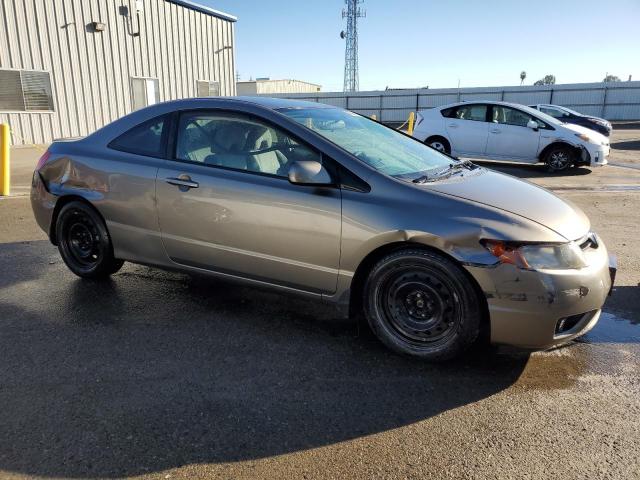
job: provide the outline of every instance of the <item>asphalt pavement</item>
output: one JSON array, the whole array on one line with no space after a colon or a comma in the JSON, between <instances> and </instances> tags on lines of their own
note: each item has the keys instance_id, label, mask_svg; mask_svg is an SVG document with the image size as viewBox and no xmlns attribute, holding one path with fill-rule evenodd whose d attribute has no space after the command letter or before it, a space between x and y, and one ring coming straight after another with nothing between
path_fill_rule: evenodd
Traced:
<instances>
[{"instance_id":1,"label":"asphalt pavement","mask_svg":"<svg viewBox=\"0 0 640 480\"><path fill-rule=\"evenodd\" d=\"M584 168L550 177L539 167L485 164L545 186L582 207L620 264L617 285L596 328L579 341L554 351L529 353L507 349L477 348L450 364L432 365L400 357L387 351L360 322L339 320L330 307L287 296L199 277L128 264L108 282L79 280L66 269L57 251L34 223L27 195L30 173L41 151L14 148L14 196L0 202L0 478L359 478L640 479L640 169L640 130L622 130L613 137L612 166L592 170Z\"/></svg>"}]
</instances>

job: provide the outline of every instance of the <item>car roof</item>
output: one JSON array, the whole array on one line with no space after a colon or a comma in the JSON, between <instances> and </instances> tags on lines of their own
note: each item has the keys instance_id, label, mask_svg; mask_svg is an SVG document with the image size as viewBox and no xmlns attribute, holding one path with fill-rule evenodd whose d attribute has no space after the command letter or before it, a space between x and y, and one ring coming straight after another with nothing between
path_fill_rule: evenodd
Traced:
<instances>
[{"instance_id":1,"label":"car roof","mask_svg":"<svg viewBox=\"0 0 640 480\"><path fill-rule=\"evenodd\" d=\"M234 101L246 103L250 103L274 110L294 108L333 108L329 105L323 104L316 102L301 100L297 100L286 98L255 96L235 96L231 97L216 97L217 100L223 100L233 103ZM204 99L212 97L204 97Z\"/></svg>"},{"instance_id":2,"label":"car roof","mask_svg":"<svg viewBox=\"0 0 640 480\"><path fill-rule=\"evenodd\" d=\"M527 105L517 103L501 101L489 100L479 99L477 100L463 101L449 104L437 107L440 109L443 109L463 105L484 104L497 105L508 106L516 108L527 107Z\"/></svg>"}]
</instances>

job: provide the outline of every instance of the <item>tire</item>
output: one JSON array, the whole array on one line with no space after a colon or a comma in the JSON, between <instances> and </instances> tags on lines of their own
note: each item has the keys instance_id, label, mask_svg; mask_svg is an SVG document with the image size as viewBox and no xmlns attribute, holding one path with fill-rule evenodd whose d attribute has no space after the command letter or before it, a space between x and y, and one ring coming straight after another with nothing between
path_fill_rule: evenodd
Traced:
<instances>
[{"instance_id":1,"label":"tire","mask_svg":"<svg viewBox=\"0 0 640 480\"><path fill-rule=\"evenodd\" d=\"M426 139L424 143L429 146L437 150L447 154L451 154L451 148L449 142L443 137L434 136Z\"/></svg>"},{"instance_id":2,"label":"tire","mask_svg":"<svg viewBox=\"0 0 640 480\"><path fill-rule=\"evenodd\" d=\"M475 342L479 334L483 309L475 289L460 266L451 260L433 252L417 249L406 249L389 254L374 265L365 284L363 302L365 315L372 330L382 343L395 352L431 361L449 360L459 355Z\"/></svg>"},{"instance_id":3,"label":"tire","mask_svg":"<svg viewBox=\"0 0 640 480\"><path fill-rule=\"evenodd\" d=\"M556 146L547 151L544 158L544 163L546 164L548 172L553 173L567 170L575 163L575 153L571 148L564 146Z\"/></svg>"},{"instance_id":4,"label":"tire","mask_svg":"<svg viewBox=\"0 0 640 480\"><path fill-rule=\"evenodd\" d=\"M125 262L114 258L112 245L108 231L102 219L95 209L81 201L72 201L61 208L56 221L56 237L58 248L63 260L69 269L79 277L91 279L105 278L119 270Z\"/></svg>"}]
</instances>

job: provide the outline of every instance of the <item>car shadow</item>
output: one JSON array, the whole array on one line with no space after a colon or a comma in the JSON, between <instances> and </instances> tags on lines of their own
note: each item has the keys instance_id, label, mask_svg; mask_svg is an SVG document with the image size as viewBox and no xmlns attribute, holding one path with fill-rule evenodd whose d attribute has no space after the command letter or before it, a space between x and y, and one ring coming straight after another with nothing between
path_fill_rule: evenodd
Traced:
<instances>
[{"instance_id":1,"label":"car shadow","mask_svg":"<svg viewBox=\"0 0 640 480\"><path fill-rule=\"evenodd\" d=\"M333 444L423 421L445 411L483 400L512 386L523 372L529 357L524 354L499 355L493 350L478 348L452 363L434 365L395 355L384 348L362 324L336 318L333 309L313 302L212 280L127 264L121 272L104 282L77 280L60 261L50 263L47 245L30 244L0 245L0 266L3 271L15 269L25 255L35 257L41 252L45 260L33 263L0 289L0 381L0 470L33 476L111 478L155 472L187 464L231 462L268 457Z\"/></svg>"},{"instance_id":2,"label":"car shadow","mask_svg":"<svg viewBox=\"0 0 640 480\"><path fill-rule=\"evenodd\" d=\"M640 150L640 140L631 140L629 141L621 141L613 143L611 143L611 147L612 149L623 150Z\"/></svg>"},{"instance_id":3,"label":"car shadow","mask_svg":"<svg viewBox=\"0 0 640 480\"><path fill-rule=\"evenodd\" d=\"M481 161L474 160L473 162L484 167L514 176L521 178L533 178L556 177L577 177L590 174L591 170L585 167L572 168L566 171L562 172L549 173L543 164L536 165L520 164L499 162Z\"/></svg>"}]
</instances>

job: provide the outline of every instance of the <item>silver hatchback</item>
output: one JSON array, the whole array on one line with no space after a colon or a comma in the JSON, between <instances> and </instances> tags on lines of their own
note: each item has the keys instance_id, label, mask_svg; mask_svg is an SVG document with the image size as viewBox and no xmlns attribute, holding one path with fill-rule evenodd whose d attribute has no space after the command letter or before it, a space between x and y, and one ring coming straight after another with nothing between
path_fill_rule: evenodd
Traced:
<instances>
[{"instance_id":1,"label":"silver hatchback","mask_svg":"<svg viewBox=\"0 0 640 480\"><path fill-rule=\"evenodd\" d=\"M346 316L363 313L375 334L389 347L398 352L432 360L454 358L478 339L529 348L546 348L569 341L595 326L615 273L602 240L590 230L589 220L577 207L532 184L445 155L405 135L355 113L315 103L254 97L191 99L162 103L134 112L79 140L54 142L40 160L33 176L31 198L34 214L72 272L84 278L101 278L115 273L126 261L212 275L300 294L335 304Z\"/></svg>"}]
</instances>

